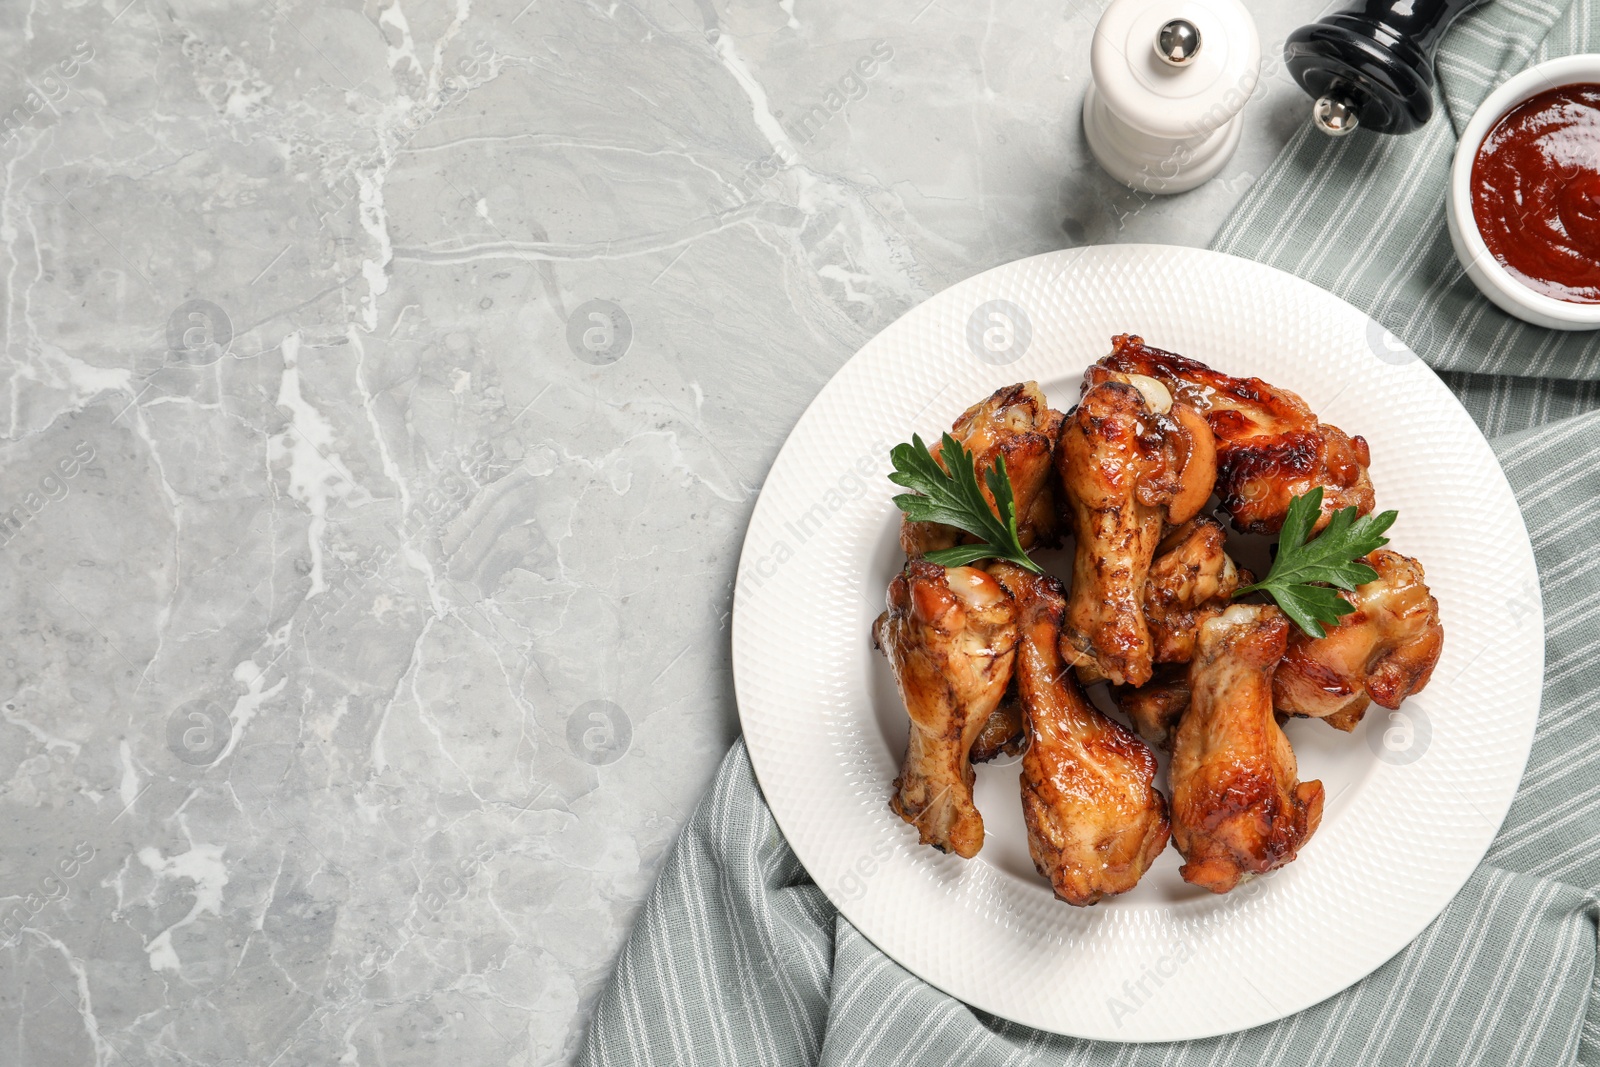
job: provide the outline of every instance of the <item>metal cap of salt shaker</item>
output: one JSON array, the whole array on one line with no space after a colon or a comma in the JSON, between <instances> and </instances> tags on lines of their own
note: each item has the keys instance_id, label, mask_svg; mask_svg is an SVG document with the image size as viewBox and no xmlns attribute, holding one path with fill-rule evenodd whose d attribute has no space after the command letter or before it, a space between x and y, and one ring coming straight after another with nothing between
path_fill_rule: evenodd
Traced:
<instances>
[{"instance_id":1,"label":"metal cap of salt shaker","mask_svg":"<svg viewBox=\"0 0 1600 1067\"><path fill-rule=\"evenodd\" d=\"M1243 124L1238 116L1254 89L1261 73L1260 41L1253 20L1239 0L1112 0L1099 21L1091 49L1092 84L1084 100L1083 121L1087 140L1097 160L1114 178L1138 190L1167 194L1193 189L1218 174L1236 149Z\"/></svg>"}]
</instances>

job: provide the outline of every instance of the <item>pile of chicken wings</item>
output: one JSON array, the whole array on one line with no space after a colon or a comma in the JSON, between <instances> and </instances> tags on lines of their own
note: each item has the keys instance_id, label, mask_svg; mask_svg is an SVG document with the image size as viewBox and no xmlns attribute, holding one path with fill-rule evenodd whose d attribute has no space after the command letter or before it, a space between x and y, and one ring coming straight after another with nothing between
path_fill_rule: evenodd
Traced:
<instances>
[{"instance_id":1,"label":"pile of chicken wings","mask_svg":"<svg viewBox=\"0 0 1600 1067\"><path fill-rule=\"evenodd\" d=\"M1021 751L1021 802L1034 864L1062 901L1083 907L1132 888L1171 840L1183 857L1182 878L1219 894L1291 861L1318 827L1325 797L1320 781L1302 782L1282 721L1304 715L1351 732L1372 701L1390 710L1426 685L1442 650L1443 630L1419 562L1384 548L1365 557L1378 579L1344 595L1356 610L1314 640L1273 605L1232 601L1235 590L1255 580L1228 556L1223 517L1242 533L1277 533L1292 498L1323 487L1321 528L1337 508L1373 509L1367 442L1319 420L1299 396L1255 378L1237 379L1124 334L1084 376L1077 404L1063 416L1032 381L1009 386L966 410L951 432L974 456L980 478L1002 457L1011 480L1022 545L1054 548L1068 532L1075 542L1070 586L1002 560L945 568L923 556L974 539L951 526L903 521L900 540L909 562L892 581L872 638L890 663L910 720L909 742L889 806L931 846L970 859L984 844L984 823L973 799L974 763ZM1104 681L1137 734L1095 708L1083 687ZM1157 764L1151 743L1170 753L1169 798L1156 788Z\"/></svg>"}]
</instances>

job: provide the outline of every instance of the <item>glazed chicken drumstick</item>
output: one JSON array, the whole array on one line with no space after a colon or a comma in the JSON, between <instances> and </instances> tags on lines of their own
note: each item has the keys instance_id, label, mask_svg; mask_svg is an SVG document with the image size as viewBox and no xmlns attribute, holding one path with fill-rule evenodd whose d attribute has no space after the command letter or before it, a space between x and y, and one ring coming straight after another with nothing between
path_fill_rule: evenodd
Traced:
<instances>
[{"instance_id":1,"label":"glazed chicken drumstick","mask_svg":"<svg viewBox=\"0 0 1600 1067\"><path fill-rule=\"evenodd\" d=\"M1002 755L1015 755L1021 751L1025 743L1024 715L1014 672L1012 683L1005 696L984 725L971 749L970 758L972 763L983 763Z\"/></svg>"},{"instance_id":2,"label":"glazed chicken drumstick","mask_svg":"<svg viewBox=\"0 0 1600 1067\"><path fill-rule=\"evenodd\" d=\"M1120 375L1091 367L1081 402L1065 423L1055 457L1076 535L1073 581L1060 650L1085 684L1104 679L1120 685L1142 685L1151 675L1153 655L1144 606L1147 577L1154 554L1168 526L1184 523L1198 512L1210 494L1215 478L1214 450L1209 429L1193 410L1174 403L1167 388L1150 377Z\"/></svg>"},{"instance_id":3,"label":"glazed chicken drumstick","mask_svg":"<svg viewBox=\"0 0 1600 1067\"><path fill-rule=\"evenodd\" d=\"M1143 738L1170 752L1173 735L1189 700L1187 664L1194 658L1201 624L1225 612L1236 589L1254 580L1249 571L1239 569L1225 551L1226 534L1219 522L1208 517L1196 517L1170 532L1159 546L1147 578L1144 606L1156 666L1151 680L1139 687L1116 687L1114 698Z\"/></svg>"},{"instance_id":4,"label":"glazed chicken drumstick","mask_svg":"<svg viewBox=\"0 0 1600 1067\"><path fill-rule=\"evenodd\" d=\"M1234 590L1252 580L1248 571L1241 572L1225 551L1226 535L1221 523L1207 517L1196 517L1168 533L1158 547L1147 577L1143 606L1151 637L1153 659L1157 663L1187 663L1193 659L1200 624L1206 619L1221 614L1229 604Z\"/></svg>"},{"instance_id":5,"label":"glazed chicken drumstick","mask_svg":"<svg viewBox=\"0 0 1600 1067\"><path fill-rule=\"evenodd\" d=\"M994 504L984 479L999 457L1003 457L1013 489L1020 542L1024 548L1055 545L1060 538L1050 459L1064 416L1051 409L1038 383L1030 381L1005 387L965 411L953 425L951 435L973 454L979 484L992 509ZM969 538L960 529L932 522L914 522L902 519L900 543L908 557L917 560L931 551L952 547ZM940 445L936 442L928 449L935 458L939 457Z\"/></svg>"},{"instance_id":6,"label":"glazed chicken drumstick","mask_svg":"<svg viewBox=\"0 0 1600 1067\"><path fill-rule=\"evenodd\" d=\"M1140 736L1166 751L1171 752L1179 723L1190 702L1187 664L1163 664L1157 667L1151 680L1139 688L1121 687L1115 693L1118 707L1128 718Z\"/></svg>"},{"instance_id":7,"label":"glazed chicken drumstick","mask_svg":"<svg viewBox=\"0 0 1600 1067\"><path fill-rule=\"evenodd\" d=\"M1058 645L1065 604L1059 581L1000 562L991 571L1016 599L1019 629L1016 673L1029 737L1021 772L1022 803L1032 857L1039 873L1049 879L1059 900L1081 907L1132 888L1165 847L1169 836L1166 798L1151 786L1157 769L1155 757L1140 739L1093 708L1060 656Z\"/></svg>"},{"instance_id":8,"label":"glazed chicken drumstick","mask_svg":"<svg viewBox=\"0 0 1600 1067\"><path fill-rule=\"evenodd\" d=\"M1203 413L1216 439L1219 478L1215 491L1240 532L1269 534L1279 531L1291 499L1320 485L1324 488L1323 513L1315 528L1320 531L1333 511L1352 505L1364 516L1376 503L1367 470L1371 459L1366 441L1321 421L1298 395L1255 378L1237 378L1218 372L1203 363L1145 345L1138 336L1124 335L1113 338L1113 353L1099 362L1101 367L1124 374L1149 376L1162 382L1177 400Z\"/></svg>"},{"instance_id":9,"label":"glazed chicken drumstick","mask_svg":"<svg viewBox=\"0 0 1600 1067\"><path fill-rule=\"evenodd\" d=\"M1430 594L1420 562L1382 547L1368 555L1365 561L1379 574L1377 579L1343 595L1356 611L1343 617L1318 640L1296 630L1290 638L1287 652L1274 677L1273 687L1277 708L1289 714L1319 718L1340 730L1351 731L1361 720L1370 701L1391 710L1427 684L1442 652L1443 633L1437 600Z\"/></svg>"},{"instance_id":10,"label":"glazed chicken drumstick","mask_svg":"<svg viewBox=\"0 0 1600 1067\"><path fill-rule=\"evenodd\" d=\"M1005 693L1013 671L1017 634L1014 602L989 574L972 567L946 568L924 560L914 560L892 581L888 593L888 610L877 619L873 630L874 642L887 657L912 724L905 757L890 803L892 810L917 828L922 842L970 859L984 843L983 820L973 802L974 772L968 757L972 746Z\"/></svg>"},{"instance_id":11,"label":"glazed chicken drumstick","mask_svg":"<svg viewBox=\"0 0 1600 1067\"><path fill-rule=\"evenodd\" d=\"M1276 607L1237 604L1201 625L1197 654L1188 671L1191 702L1178 727L1170 769L1173 840L1186 861L1179 874L1186 880L1221 894L1234 888L1240 881L1289 863L1320 823L1324 794L1320 781L1299 783L1296 757L1273 712L1272 674L1286 647L1289 621Z\"/></svg>"},{"instance_id":12,"label":"glazed chicken drumstick","mask_svg":"<svg viewBox=\"0 0 1600 1067\"><path fill-rule=\"evenodd\" d=\"M1239 569L1225 551L1226 535L1221 522L1201 515L1170 531L1158 546L1146 580L1143 609L1149 633L1154 675L1143 687L1120 686L1114 695L1143 738L1170 751L1170 735L1188 701L1186 665L1193 657L1201 622L1224 612L1236 588L1253 580L1249 571ZM1011 692L990 719L972 752L973 763L984 762L1003 753L1014 754L1024 747L1022 712L1014 694L1018 686L1014 675Z\"/></svg>"}]
</instances>

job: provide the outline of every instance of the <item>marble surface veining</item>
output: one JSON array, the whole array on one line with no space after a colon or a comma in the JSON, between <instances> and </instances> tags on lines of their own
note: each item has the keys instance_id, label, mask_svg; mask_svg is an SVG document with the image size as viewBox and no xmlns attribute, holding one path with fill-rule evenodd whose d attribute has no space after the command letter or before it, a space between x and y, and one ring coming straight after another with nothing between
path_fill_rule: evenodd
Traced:
<instances>
[{"instance_id":1,"label":"marble surface veining","mask_svg":"<svg viewBox=\"0 0 1600 1067\"><path fill-rule=\"evenodd\" d=\"M1137 240L1201 245L1306 115L1306 103L1275 61L1245 113L1244 144L1223 175L1195 193L1156 202L1112 184L1088 157L1078 121L1098 0L964 2L449 0L97 0L0 6L0 323L0 598L0 1064L29 1065L560 1064L572 1059L593 1002L663 858L738 728L728 653L732 583L746 519L782 438L830 374L875 332L933 293L988 266L1073 244ZM1267 58L1319 4L1253 2Z\"/></svg>"}]
</instances>

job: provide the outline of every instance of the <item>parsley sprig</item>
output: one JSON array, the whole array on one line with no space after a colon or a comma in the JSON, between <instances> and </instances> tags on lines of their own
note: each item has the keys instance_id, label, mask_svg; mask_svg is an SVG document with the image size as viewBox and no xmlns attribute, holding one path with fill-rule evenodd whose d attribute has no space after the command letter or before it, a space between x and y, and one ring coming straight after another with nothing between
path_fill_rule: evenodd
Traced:
<instances>
[{"instance_id":1,"label":"parsley sprig","mask_svg":"<svg viewBox=\"0 0 1600 1067\"><path fill-rule=\"evenodd\" d=\"M1379 577L1376 571L1364 562L1364 557L1390 540L1383 535L1398 517L1394 510L1358 518L1355 506L1334 511L1327 526L1315 538L1307 539L1321 511L1324 489L1320 486L1291 500L1282 526L1276 558L1264 580L1236 590L1235 597L1254 592L1265 592L1309 637L1324 638L1324 625L1337 625L1339 617L1356 611L1336 590L1352 590Z\"/></svg>"},{"instance_id":2,"label":"parsley sprig","mask_svg":"<svg viewBox=\"0 0 1600 1067\"><path fill-rule=\"evenodd\" d=\"M895 445L890 454L895 469L888 479L912 492L895 496L894 503L910 521L936 523L953 526L982 539L982 543L968 544L929 552L925 558L943 566L962 566L984 558L1002 559L1040 574L1044 573L1020 544L1013 488L1002 455L984 475L995 505L992 510L979 487L974 456L947 432L942 437L940 459L934 458L919 436L913 434L912 443Z\"/></svg>"}]
</instances>

